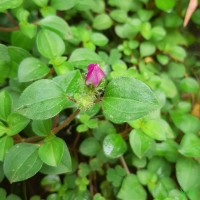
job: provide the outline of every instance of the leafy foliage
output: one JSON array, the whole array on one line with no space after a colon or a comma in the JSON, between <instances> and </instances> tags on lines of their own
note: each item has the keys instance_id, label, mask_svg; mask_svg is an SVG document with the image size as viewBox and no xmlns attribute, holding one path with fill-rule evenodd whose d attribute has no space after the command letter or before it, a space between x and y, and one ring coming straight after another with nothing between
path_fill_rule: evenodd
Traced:
<instances>
[{"instance_id":1,"label":"leafy foliage","mask_svg":"<svg viewBox=\"0 0 200 200\"><path fill-rule=\"evenodd\" d=\"M0 140L0 199L63 200L110 200L114 199L125 200L135 199L140 200L150 199L161 200L185 199L198 200L200 195L200 186L199 182L200 170L199 160L200 154L200 140L199 136L200 126L200 85L199 38L199 8L194 13L188 26L183 29L186 24L183 20L187 10L188 0L177 1L173 0L140 0L136 1L130 0L123 1L115 0L34 0L30 1L14 0L1 0L0 5Z\"/></svg>"}]
</instances>

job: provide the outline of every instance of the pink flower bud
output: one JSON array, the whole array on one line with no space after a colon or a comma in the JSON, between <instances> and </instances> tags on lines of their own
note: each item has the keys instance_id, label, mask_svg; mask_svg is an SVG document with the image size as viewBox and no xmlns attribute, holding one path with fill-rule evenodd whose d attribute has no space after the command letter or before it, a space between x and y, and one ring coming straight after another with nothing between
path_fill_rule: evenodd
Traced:
<instances>
[{"instance_id":1,"label":"pink flower bud","mask_svg":"<svg viewBox=\"0 0 200 200\"><path fill-rule=\"evenodd\" d=\"M100 82L105 76L104 72L103 72L98 64L89 64L88 67L88 72L86 76L86 85L93 84L95 88L96 87L98 86Z\"/></svg>"}]
</instances>

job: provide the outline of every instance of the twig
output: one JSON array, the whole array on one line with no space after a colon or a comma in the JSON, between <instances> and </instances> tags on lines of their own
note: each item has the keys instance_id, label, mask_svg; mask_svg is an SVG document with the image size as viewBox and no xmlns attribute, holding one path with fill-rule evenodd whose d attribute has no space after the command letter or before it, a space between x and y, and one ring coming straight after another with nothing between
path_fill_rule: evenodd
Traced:
<instances>
[{"instance_id":1,"label":"twig","mask_svg":"<svg viewBox=\"0 0 200 200\"><path fill-rule=\"evenodd\" d=\"M79 132L76 136L76 137L72 146L73 151L74 150L80 138L80 134Z\"/></svg>"},{"instance_id":2,"label":"twig","mask_svg":"<svg viewBox=\"0 0 200 200\"><path fill-rule=\"evenodd\" d=\"M54 118L53 130L54 129L55 129L57 125L58 121L58 116L57 114Z\"/></svg>"},{"instance_id":3,"label":"twig","mask_svg":"<svg viewBox=\"0 0 200 200\"><path fill-rule=\"evenodd\" d=\"M69 96L66 96L69 100L75 103L77 103L77 101L73 98Z\"/></svg>"},{"instance_id":4,"label":"twig","mask_svg":"<svg viewBox=\"0 0 200 200\"><path fill-rule=\"evenodd\" d=\"M19 25L17 23L9 12L5 12L6 15L12 23L13 25L17 27Z\"/></svg>"},{"instance_id":5,"label":"twig","mask_svg":"<svg viewBox=\"0 0 200 200\"><path fill-rule=\"evenodd\" d=\"M54 134L56 134L61 130L67 126L75 117L80 111L78 108L74 113L73 113L59 126L53 129L52 132ZM37 142L43 139L45 137L36 136L35 137L25 138L20 138L20 140L16 139L18 140L14 142L16 143L24 142L31 143Z\"/></svg>"},{"instance_id":6,"label":"twig","mask_svg":"<svg viewBox=\"0 0 200 200\"><path fill-rule=\"evenodd\" d=\"M7 32L11 32L17 30L19 30L19 27L17 26L15 27L9 27L11 28L5 27L0 27L0 31Z\"/></svg>"},{"instance_id":7,"label":"twig","mask_svg":"<svg viewBox=\"0 0 200 200\"><path fill-rule=\"evenodd\" d=\"M93 174L91 173L89 177L90 187L89 186L91 196L95 195L94 194L93 183L92 178L93 180Z\"/></svg>"},{"instance_id":8,"label":"twig","mask_svg":"<svg viewBox=\"0 0 200 200\"><path fill-rule=\"evenodd\" d=\"M60 125L52 130L52 133L55 134L57 133L68 125L76 116L80 111L78 108L74 113L73 113Z\"/></svg>"},{"instance_id":9,"label":"twig","mask_svg":"<svg viewBox=\"0 0 200 200\"><path fill-rule=\"evenodd\" d=\"M127 175L131 174L130 173L129 169L125 161L123 156L122 156L119 158L122 165L125 170Z\"/></svg>"},{"instance_id":10,"label":"twig","mask_svg":"<svg viewBox=\"0 0 200 200\"><path fill-rule=\"evenodd\" d=\"M22 142L32 143L37 142L43 139L43 137L37 136L29 138L27 138L23 139Z\"/></svg>"}]
</instances>

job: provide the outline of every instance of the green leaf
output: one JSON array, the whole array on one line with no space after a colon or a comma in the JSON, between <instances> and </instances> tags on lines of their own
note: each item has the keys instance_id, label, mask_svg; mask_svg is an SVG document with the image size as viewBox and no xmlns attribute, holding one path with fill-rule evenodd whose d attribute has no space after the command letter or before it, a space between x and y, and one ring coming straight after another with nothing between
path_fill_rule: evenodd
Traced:
<instances>
[{"instance_id":1,"label":"green leaf","mask_svg":"<svg viewBox=\"0 0 200 200\"><path fill-rule=\"evenodd\" d=\"M182 115L184 114L177 112L171 112L170 115L173 121L177 128L178 128L182 131L187 134L198 133L198 132L200 129L200 120L196 117L190 114L186 114Z\"/></svg>"},{"instance_id":2,"label":"green leaf","mask_svg":"<svg viewBox=\"0 0 200 200\"><path fill-rule=\"evenodd\" d=\"M90 137L84 140L83 141L80 145L79 150L83 155L89 156L93 156L98 155L96 154L100 151L101 147L99 143L96 138L92 137Z\"/></svg>"},{"instance_id":3,"label":"green leaf","mask_svg":"<svg viewBox=\"0 0 200 200\"><path fill-rule=\"evenodd\" d=\"M27 51L21 48L12 46L10 46L8 47L8 51L10 58L11 62L12 60L12 65L14 65L14 67L18 68L19 63L23 60L28 57L31 57L30 53Z\"/></svg>"},{"instance_id":4,"label":"green leaf","mask_svg":"<svg viewBox=\"0 0 200 200\"><path fill-rule=\"evenodd\" d=\"M22 200L20 197L14 194L9 194L6 199L7 200Z\"/></svg>"},{"instance_id":5,"label":"green leaf","mask_svg":"<svg viewBox=\"0 0 200 200\"><path fill-rule=\"evenodd\" d=\"M193 78L189 77L184 79L180 82L180 87L183 92L193 93L197 93L199 88L199 83Z\"/></svg>"},{"instance_id":6,"label":"green leaf","mask_svg":"<svg viewBox=\"0 0 200 200\"><path fill-rule=\"evenodd\" d=\"M19 101L17 111L23 115L31 119L37 120L41 120L50 118L54 116L60 112L63 108L66 103L66 98L65 93L59 85L53 81L51 80L43 79L45 80L40 80L35 82L26 88L21 95Z\"/></svg>"},{"instance_id":7,"label":"green leaf","mask_svg":"<svg viewBox=\"0 0 200 200\"><path fill-rule=\"evenodd\" d=\"M79 70L73 70L75 71L71 71L63 75L55 77L53 80L59 84L59 86L63 88L63 89L66 93L68 95L71 97L74 97L75 94L81 91L84 85L85 84L81 74Z\"/></svg>"},{"instance_id":8,"label":"green leaf","mask_svg":"<svg viewBox=\"0 0 200 200\"><path fill-rule=\"evenodd\" d=\"M77 66L75 67L84 68L84 70L87 66L88 65L92 63L101 63L102 61L102 59L94 52L88 49L84 48L77 48L77 49L73 51L68 61L69 62L73 65Z\"/></svg>"},{"instance_id":9,"label":"green leaf","mask_svg":"<svg viewBox=\"0 0 200 200\"><path fill-rule=\"evenodd\" d=\"M142 200L146 200L147 196L147 195L144 189L140 183L139 182L136 176L132 174L126 176L122 183L122 185L117 195L117 197L121 199L122 200L135 199Z\"/></svg>"},{"instance_id":10,"label":"green leaf","mask_svg":"<svg viewBox=\"0 0 200 200\"><path fill-rule=\"evenodd\" d=\"M136 24L126 23L122 25L119 25L115 26L115 31L117 35L121 38L131 38L135 36L136 36L139 31L141 24L140 20L137 19L133 22Z\"/></svg>"},{"instance_id":11,"label":"green leaf","mask_svg":"<svg viewBox=\"0 0 200 200\"><path fill-rule=\"evenodd\" d=\"M168 64L169 60L169 57L165 55L161 54L159 54L156 56L158 61L159 61L160 64L164 65Z\"/></svg>"},{"instance_id":12,"label":"green leaf","mask_svg":"<svg viewBox=\"0 0 200 200\"><path fill-rule=\"evenodd\" d=\"M165 93L166 97L173 98L177 95L177 90L176 86L172 80L165 74L162 74L161 76L161 80L160 89Z\"/></svg>"},{"instance_id":13,"label":"green leaf","mask_svg":"<svg viewBox=\"0 0 200 200\"><path fill-rule=\"evenodd\" d=\"M56 33L63 39L67 40L72 38L72 34L69 26L66 21L59 17L54 15L50 16L48 16L39 21L39 25Z\"/></svg>"},{"instance_id":14,"label":"green leaf","mask_svg":"<svg viewBox=\"0 0 200 200\"><path fill-rule=\"evenodd\" d=\"M39 136L43 136L41 137L49 135L51 132L52 126L53 122L52 124L52 119L48 119L46 120L33 120L32 123L32 128L35 134Z\"/></svg>"},{"instance_id":15,"label":"green leaf","mask_svg":"<svg viewBox=\"0 0 200 200\"><path fill-rule=\"evenodd\" d=\"M126 77L120 77L115 79L114 79L107 85L102 103L103 105L103 111L105 116L110 120L116 123L121 123L129 121L138 119L159 108L158 102L152 91L151 91L149 87L142 82L138 80L132 78Z\"/></svg>"},{"instance_id":16,"label":"green leaf","mask_svg":"<svg viewBox=\"0 0 200 200\"><path fill-rule=\"evenodd\" d=\"M94 19L93 24L94 29L101 30L105 30L111 27L113 22L112 23L112 19L106 14L105 13L97 15Z\"/></svg>"},{"instance_id":17,"label":"green leaf","mask_svg":"<svg viewBox=\"0 0 200 200\"><path fill-rule=\"evenodd\" d=\"M4 91L0 92L0 103L1 101L0 106L0 119L4 120L5 121L6 121L8 117L11 112L12 105L12 101L10 96L8 92L6 90L2 90Z\"/></svg>"},{"instance_id":18,"label":"green leaf","mask_svg":"<svg viewBox=\"0 0 200 200\"><path fill-rule=\"evenodd\" d=\"M11 113L8 118L7 120L8 128L7 135L11 136L14 135L18 134L21 131L27 126L30 121L30 120L18 113Z\"/></svg>"},{"instance_id":19,"label":"green leaf","mask_svg":"<svg viewBox=\"0 0 200 200\"><path fill-rule=\"evenodd\" d=\"M146 42L148 41L141 43L140 48L140 53L142 57L149 56L153 54L154 54L154 53L156 50L156 48L154 44L150 42Z\"/></svg>"},{"instance_id":20,"label":"green leaf","mask_svg":"<svg viewBox=\"0 0 200 200\"><path fill-rule=\"evenodd\" d=\"M179 152L185 156L190 157L200 157L200 140L198 136L191 134L187 134L186 136L185 134L181 141L180 145Z\"/></svg>"},{"instance_id":21,"label":"green leaf","mask_svg":"<svg viewBox=\"0 0 200 200\"><path fill-rule=\"evenodd\" d=\"M170 176L172 169L171 164L164 159L160 157L155 157L151 158L149 162L147 167L148 171L155 173L160 177L162 178L166 176Z\"/></svg>"},{"instance_id":22,"label":"green leaf","mask_svg":"<svg viewBox=\"0 0 200 200\"><path fill-rule=\"evenodd\" d=\"M157 140L161 140L161 141L166 139L167 138L174 138L174 134L172 130L168 124L167 122L162 119L151 119L146 121L145 121L141 128L144 132L145 133L150 137Z\"/></svg>"},{"instance_id":23,"label":"green leaf","mask_svg":"<svg viewBox=\"0 0 200 200\"><path fill-rule=\"evenodd\" d=\"M5 156L9 149L13 146L14 142L12 138L9 136L5 136L1 138L0 139L0 161L3 161Z\"/></svg>"},{"instance_id":24,"label":"green leaf","mask_svg":"<svg viewBox=\"0 0 200 200\"><path fill-rule=\"evenodd\" d=\"M38 147L34 144L22 143L18 144L17 144L10 149L6 155L4 162L4 172L6 176L11 183L25 180L33 176L39 171L42 166L42 161L39 159L37 149L38 151Z\"/></svg>"},{"instance_id":25,"label":"green leaf","mask_svg":"<svg viewBox=\"0 0 200 200\"><path fill-rule=\"evenodd\" d=\"M151 18L154 14L154 12L149 10L141 9L140 8L137 12L138 15L142 22L143 21L150 21Z\"/></svg>"},{"instance_id":26,"label":"green leaf","mask_svg":"<svg viewBox=\"0 0 200 200\"><path fill-rule=\"evenodd\" d=\"M76 5L76 0L67 0L69 1L61 0L52 0L51 3L54 8L58 10L65 11L63 10L68 10L72 8Z\"/></svg>"},{"instance_id":27,"label":"green leaf","mask_svg":"<svg viewBox=\"0 0 200 200\"><path fill-rule=\"evenodd\" d=\"M0 195L2 199L2 200L6 200L6 190L2 188L0 188Z\"/></svg>"},{"instance_id":28,"label":"green leaf","mask_svg":"<svg viewBox=\"0 0 200 200\"><path fill-rule=\"evenodd\" d=\"M103 140L106 135L111 134L115 134L116 132L116 130L113 124L108 121L99 121L98 127L94 129L93 128L93 133L94 137L101 141Z\"/></svg>"},{"instance_id":29,"label":"green leaf","mask_svg":"<svg viewBox=\"0 0 200 200\"><path fill-rule=\"evenodd\" d=\"M42 29L38 34L37 37L37 46L38 50L41 54L42 55L47 58L52 59L53 59L60 56L64 53L65 49L65 45L63 41L60 36L53 32L49 30Z\"/></svg>"},{"instance_id":30,"label":"green leaf","mask_svg":"<svg viewBox=\"0 0 200 200\"><path fill-rule=\"evenodd\" d=\"M168 67L168 73L170 77L175 78L180 78L184 77L186 69L185 71L185 67L184 64L176 62L173 62L169 64Z\"/></svg>"},{"instance_id":31,"label":"green leaf","mask_svg":"<svg viewBox=\"0 0 200 200\"><path fill-rule=\"evenodd\" d=\"M155 148L156 152L155 153L156 155L165 157L168 161L172 162L176 162L178 157L179 157L178 148L178 144L173 140L167 140L161 143L156 143L156 147Z\"/></svg>"},{"instance_id":32,"label":"green leaf","mask_svg":"<svg viewBox=\"0 0 200 200\"><path fill-rule=\"evenodd\" d=\"M169 0L165 2L162 0L155 0L155 3L157 7L158 8L164 11L169 11L170 10L175 6L176 2L175 0Z\"/></svg>"},{"instance_id":33,"label":"green leaf","mask_svg":"<svg viewBox=\"0 0 200 200\"><path fill-rule=\"evenodd\" d=\"M50 138L52 139L46 139L45 143L40 146L38 153L41 160L48 165L53 166L58 166L60 163L63 155L64 149L64 141L62 139L55 137Z\"/></svg>"},{"instance_id":34,"label":"green leaf","mask_svg":"<svg viewBox=\"0 0 200 200\"><path fill-rule=\"evenodd\" d=\"M184 48L180 46L171 46L167 52L170 53L171 56L175 59L179 61L182 61L183 62L185 58L187 55L187 54Z\"/></svg>"},{"instance_id":35,"label":"green leaf","mask_svg":"<svg viewBox=\"0 0 200 200\"><path fill-rule=\"evenodd\" d=\"M23 60L20 64L18 70L18 78L20 82L28 82L43 78L45 76L49 73L50 70L47 65L38 59L30 57Z\"/></svg>"},{"instance_id":36,"label":"green leaf","mask_svg":"<svg viewBox=\"0 0 200 200\"><path fill-rule=\"evenodd\" d=\"M8 130L8 128L9 127L5 126L5 123L4 125L0 120L0 137L4 135Z\"/></svg>"},{"instance_id":37,"label":"green leaf","mask_svg":"<svg viewBox=\"0 0 200 200\"><path fill-rule=\"evenodd\" d=\"M110 168L108 168L106 177L109 182L111 182L114 187L119 187L121 184L123 179L126 174L124 169L120 166L118 165L114 168L116 169Z\"/></svg>"},{"instance_id":38,"label":"green leaf","mask_svg":"<svg viewBox=\"0 0 200 200\"><path fill-rule=\"evenodd\" d=\"M70 154L68 148L66 144L64 144L64 150L63 155L61 161L59 165L55 167L44 164L43 165L40 171L41 172L45 174L61 174L68 173L72 171L72 163Z\"/></svg>"},{"instance_id":39,"label":"green leaf","mask_svg":"<svg viewBox=\"0 0 200 200\"><path fill-rule=\"evenodd\" d=\"M149 22L145 22L143 23L142 24L140 30L142 36L147 40L149 40L150 39L152 35L152 31L151 24Z\"/></svg>"},{"instance_id":40,"label":"green leaf","mask_svg":"<svg viewBox=\"0 0 200 200\"><path fill-rule=\"evenodd\" d=\"M24 0L11 0L13 1L7 0L1 0L0 3L0 12L2 12L8 9L13 9L21 5L23 1Z\"/></svg>"},{"instance_id":41,"label":"green leaf","mask_svg":"<svg viewBox=\"0 0 200 200\"><path fill-rule=\"evenodd\" d=\"M93 33L91 36L91 40L95 45L100 46L105 46L108 42L109 41L107 37L101 33Z\"/></svg>"},{"instance_id":42,"label":"green leaf","mask_svg":"<svg viewBox=\"0 0 200 200\"><path fill-rule=\"evenodd\" d=\"M48 2L48 0L33 0L34 3L40 7L44 7L47 6Z\"/></svg>"},{"instance_id":43,"label":"green leaf","mask_svg":"<svg viewBox=\"0 0 200 200\"><path fill-rule=\"evenodd\" d=\"M155 26L157 27L153 27L151 31L152 35L152 39L156 40L154 41L159 41L163 39L166 35L166 32L164 28L160 26Z\"/></svg>"},{"instance_id":44,"label":"green leaf","mask_svg":"<svg viewBox=\"0 0 200 200\"><path fill-rule=\"evenodd\" d=\"M177 161L176 166L176 175L178 182L181 187L185 192L189 192L191 190L200 186L200 181L199 183L200 175L200 166L198 162L192 159L186 158L181 158Z\"/></svg>"},{"instance_id":45,"label":"green leaf","mask_svg":"<svg viewBox=\"0 0 200 200\"><path fill-rule=\"evenodd\" d=\"M112 11L110 14L111 17L116 21L120 23L125 23L128 17L127 14L127 12L123 10L117 9L113 10Z\"/></svg>"},{"instance_id":46,"label":"green leaf","mask_svg":"<svg viewBox=\"0 0 200 200\"><path fill-rule=\"evenodd\" d=\"M126 152L127 148L126 142L124 140L120 134L110 134L106 136L103 141L103 150L105 155L110 158L118 158L124 154Z\"/></svg>"},{"instance_id":47,"label":"green leaf","mask_svg":"<svg viewBox=\"0 0 200 200\"><path fill-rule=\"evenodd\" d=\"M19 24L20 28L20 31L26 36L31 39L34 38L37 33L37 29L36 25L26 22L20 22Z\"/></svg>"},{"instance_id":48,"label":"green leaf","mask_svg":"<svg viewBox=\"0 0 200 200\"><path fill-rule=\"evenodd\" d=\"M20 31L13 31L11 35L11 45L20 47L24 49L29 51L30 50L31 50L33 46L35 41L33 40L36 38L32 38L32 39L26 36Z\"/></svg>"},{"instance_id":49,"label":"green leaf","mask_svg":"<svg viewBox=\"0 0 200 200\"><path fill-rule=\"evenodd\" d=\"M88 128L85 124L81 124L77 126L76 129L79 133L84 132L85 132L89 129Z\"/></svg>"},{"instance_id":50,"label":"green leaf","mask_svg":"<svg viewBox=\"0 0 200 200\"><path fill-rule=\"evenodd\" d=\"M131 131L129 138L129 141L132 149L135 154L140 158L142 158L148 151L152 146L153 144L153 140L140 130L134 129L136 130Z\"/></svg>"}]
</instances>

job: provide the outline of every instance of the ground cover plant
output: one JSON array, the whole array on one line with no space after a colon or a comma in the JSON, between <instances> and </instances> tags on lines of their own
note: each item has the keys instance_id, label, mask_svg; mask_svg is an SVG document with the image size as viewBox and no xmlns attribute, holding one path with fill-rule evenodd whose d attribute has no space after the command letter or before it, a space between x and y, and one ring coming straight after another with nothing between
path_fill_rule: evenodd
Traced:
<instances>
[{"instance_id":1,"label":"ground cover plant","mask_svg":"<svg viewBox=\"0 0 200 200\"><path fill-rule=\"evenodd\" d=\"M177 0L136 0L25 0L0 0L0 200L42 200L144 200L148 199L163 200L199 200L200 194L200 119L200 93L199 80L200 76L199 43L200 10L197 1Z\"/></svg>"}]
</instances>

